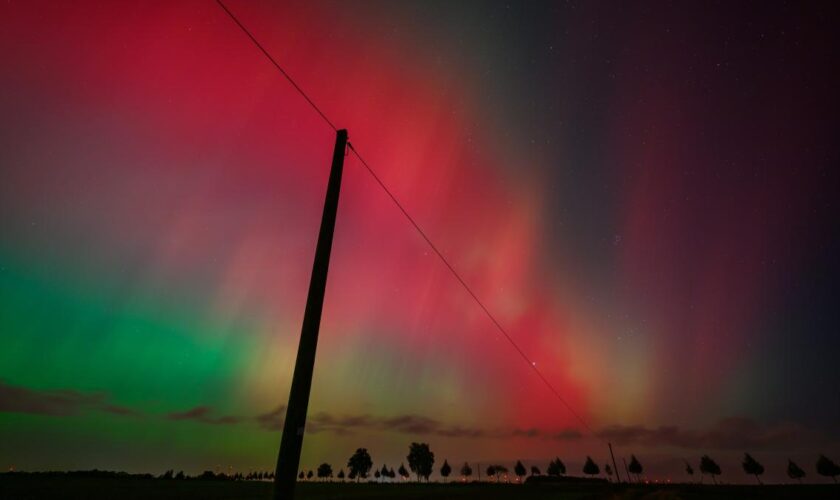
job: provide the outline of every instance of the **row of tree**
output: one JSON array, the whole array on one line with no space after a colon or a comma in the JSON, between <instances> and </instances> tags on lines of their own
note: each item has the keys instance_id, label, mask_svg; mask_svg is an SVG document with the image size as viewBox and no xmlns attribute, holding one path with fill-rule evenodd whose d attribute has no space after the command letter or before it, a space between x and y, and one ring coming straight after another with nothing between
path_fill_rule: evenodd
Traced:
<instances>
[{"instance_id":1,"label":"row of tree","mask_svg":"<svg viewBox=\"0 0 840 500\"><path fill-rule=\"evenodd\" d=\"M831 477L836 484L837 482L837 476L840 475L840 467L830 459L824 455L820 455L815 465L815 469L818 474L825 477ZM748 453L745 453L742 463L742 468L746 474L755 476L759 484L762 484L760 476L764 474L765 470L764 466ZM716 476L721 475L721 467L712 459L708 455L704 455L701 459L700 463L701 481L702 483L702 475L707 474L711 475L713 482L716 482ZM788 459L787 473L788 477L801 483L803 478L806 477L806 472L797 464L793 461ZM691 477L694 473L694 470L686 460L686 471Z\"/></svg>"},{"instance_id":2,"label":"row of tree","mask_svg":"<svg viewBox=\"0 0 840 500\"><path fill-rule=\"evenodd\" d=\"M409 469L402 463L397 472L385 465L375 470L372 475L376 480L400 477L405 480L410 477L409 470L415 474L418 481L424 480L428 481L433 471L435 457L428 444L415 442L410 445L407 457ZM341 480L348 479L357 481L370 478L373 462L367 448L358 448L347 462L348 474L341 468L336 477ZM717 484L717 478L722 472L721 467L709 455L704 455L700 458L699 467L701 484L705 474L711 476L713 483ZM840 466L821 454L816 464L816 470L819 475L832 478L837 483L836 477L840 474ZM742 465L744 472L755 477L761 485L760 477L765 471L764 466L748 453L745 453ZM331 464L323 463L317 469L317 473L311 470L307 472L301 471L298 476L300 480L317 478L327 480L334 478ZM630 462L625 464L628 479L642 482L643 466L635 455L631 455ZM550 476L562 476L566 474L566 466L558 456L549 463L545 473ZM493 464L486 467L486 477L496 479L507 478L508 470L505 466ZM790 459L786 470L789 477L800 482L806 475L805 471ZM601 469L591 457L587 456L581 472L592 477L601 474ZM514 474L520 482L527 473L527 469L521 461L517 461L513 469ZM446 459L438 471L443 479L447 481L453 470ZM460 470L461 477L465 480L470 479L474 471L468 463L464 463ZM620 474L607 463L603 469L605 475L612 481L614 473L620 481ZM531 466L530 470L531 476L539 476L543 474L538 466ZM689 462L685 460L686 472L689 476L694 476L694 469Z\"/></svg>"},{"instance_id":3,"label":"row of tree","mask_svg":"<svg viewBox=\"0 0 840 500\"><path fill-rule=\"evenodd\" d=\"M428 481L433 471L435 456L426 443L411 443L407 457L408 469L402 463L397 471L385 465L371 473L373 462L367 449L359 447L347 462L347 473L341 468L335 476L331 464L323 463L316 470L300 471L298 477L301 481L316 479L329 480L335 477L340 480L348 479L358 481L372 477L377 480L399 478L407 480L412 472L419 481L424 480ZM194 479L248 480L274 480L274 472L256 472L227 474L205 471ZM700 483L707 474L717 485L717 476L721 475L722 469L714 459L704 454L699 461ZM818 475L832 478L836 484L840 466L824 455L820 455L814 467ZM741 462L744 473L755 476L760 485L765 467L747 452ZM630 462L625 464L627 477L641 483L644 467L635 455L631 455ZM484 470L486 477L499 481L508 479L508 467L492 463ZM564 476L567 471L566 464L558 457L549 463L545 473L549 476ZM797 464L789 459L786 474L793 480L801 482L807 473ZM602 470L592 458L587 456L582 471L585 475L598 476ZM521 461L517 461L512 471L520 483L528 470ZM190 479L181 471L167 470L159 479ZM462 480L471 480L474 470L467 462L459 470ZM442 479L447 480L454 470L445 459L439 470ZM604 473L611 481L616 474L620 481L620 474L607 463L603 468ZM696 470L685 460L685 472L692 478ZM530 466L531 476L539 476L543 473L538 466Z\"/></svg>"}]
</instances>

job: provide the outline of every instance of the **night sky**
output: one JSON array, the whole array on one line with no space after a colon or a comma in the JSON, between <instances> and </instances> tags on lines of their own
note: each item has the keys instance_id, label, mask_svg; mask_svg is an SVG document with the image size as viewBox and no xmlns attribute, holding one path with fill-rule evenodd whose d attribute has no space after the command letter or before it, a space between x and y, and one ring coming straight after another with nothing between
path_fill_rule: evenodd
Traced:
<instances>
[{"instance_id":1,"label":"night sky","mask_svg":"<svg viewBox=\"0 0 840 500\"><path fill-rule=\"evenodd\" d=\"M748 450L779 480L791 456L810 473L819 452L840 460L840 307L840 211L838 207L840 104L840 16L832 2L251 2L229 0L228 5L351 141L552 384L620 456L638 455L654 478L683 479L683 458L716 457L728 482L753 481L740 470L740 457ZM101 468L145 472L274 469L335 135L213 1L47 2L9 0L0 9L0 468L32 470ZM306 469L328 460L337 470L357 447L368 447L375 465L400 466L411 441L428 441L439 462L526 460L541 466L557 454L577 473L587 454L606 464L608 452L540 382L352 155L347 157L302 460Z\"/></svg>"}]
</instances>

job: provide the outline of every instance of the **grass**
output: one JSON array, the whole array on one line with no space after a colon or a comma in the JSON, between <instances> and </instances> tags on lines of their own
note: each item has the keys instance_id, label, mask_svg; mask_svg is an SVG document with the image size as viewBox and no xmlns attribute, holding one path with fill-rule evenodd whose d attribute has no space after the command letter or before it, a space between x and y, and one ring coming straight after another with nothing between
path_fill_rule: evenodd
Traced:
<instances>
[{"instance_id":1,"label":"grass","mask_svg":"<svg viewBox=\"0 0 840 500\"><path fill-rule=\"evenodd\" d=\"M300 500L355 499L434 499L457 500L478 499L483 500L606 499L722 499L735 498L776 499L819 499L840 498L840 487L833 485L774 485L760 486L738 485L715 486L707 485L646 485L568 484L518 485L482 483L461 484L457 483L445 484L301 483L297 487L296 498ZM171 481L130 478L98 478L47 476L20 476L0 475L0 498L14 500L66 499L105 500L172 500L176 499L227 500L267 500L271 499L272 485L266 482L201 481L197 480Z\"/></svg>"}]
</instances>

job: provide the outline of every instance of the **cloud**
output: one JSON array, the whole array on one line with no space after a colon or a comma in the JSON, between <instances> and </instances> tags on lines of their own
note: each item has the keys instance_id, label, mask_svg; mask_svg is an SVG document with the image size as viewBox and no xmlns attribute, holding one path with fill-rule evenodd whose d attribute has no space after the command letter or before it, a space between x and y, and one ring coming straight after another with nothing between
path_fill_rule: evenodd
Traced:
<instances>
[{"instance_id":1,"label":"cloud","mask_svg":"<svg viewBox=\"0 0 840 500\"><path fill-rule=\"evenodd\" d=\"M269 412L256 416L255 419L260 426L269 430L280 430L283 428L285 412L286 408L285 405L281 405Z\"/></svg>"},{"instance_id":2,"label":"cloud","mask_svg":"<svg viewBox=\"0 0 840 500\"><path fill-rule=\"evenodd\" d=\"M626 426L616 425L605 428L599 433L600 437L621 444L636 444L644 446L669 446L682 448L703 449L738 450L788 446L813 438L812 434L800 425L790 422L767 424L743 417L732 417L721 420L706 430L694 430L682 429L676 426L662 426L655 428L648 428L644 426Z\"/></svg>"},{"instance_id":3,"label":"cloud","mask_svg":"<svg viewBox=\"0 0 840 500\"><path fill-rule=\"evenodd\" d=\"M123 416L139 416L140 412L124 407L110 404L108 395L102 392L84 392L67 389L39 390L10 385L0 379L0 412L22 413L51 416L72 416L87 411L98 411Z\"/></svg>"},{"instance_id":4,"label":"cloud","mask_svg":"<svg viewBox=\"0 0 840 500\"><path fill-rule=\"evenodd\" d=\"M339 435L346 435L361 431L372 432L392 432L422 436L432 435L450 438L507 438L512 437L563 440L573 440L581 437L580 432L574 429L565 429L558 431L545 431L534 428L522 430L488 429L445 424L436 419L420 415L408 414L387 417L373 416L366 414L337 416L324 412L319 412L307 418L306 433L313 434L327 432ZM274 431L282 429L285 407L281 406L274 410L257 416L253 419L264 429Z\"/></svg>"},{"instance_id":5,"label":"cloud","mask_svg":"<svg viewBox=\"0 0 840 500\"><path fill-rule=\"evenodd\" d=\"M189 420L208 424L221 425L237 424L245 420L241 417L228 415L226 416L212 416L213 410L207 406L198 406L182 412L175 412L167 414L166 418L170 420L179 421Z\"/></svg>"}]
</instances>

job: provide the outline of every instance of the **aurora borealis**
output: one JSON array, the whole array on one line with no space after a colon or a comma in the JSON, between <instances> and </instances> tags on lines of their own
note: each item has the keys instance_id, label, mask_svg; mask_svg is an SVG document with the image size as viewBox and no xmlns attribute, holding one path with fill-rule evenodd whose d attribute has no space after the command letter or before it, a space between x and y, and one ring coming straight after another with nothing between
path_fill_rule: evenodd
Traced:
<instances>
[{"instance_id":1,"label":"aurora borealis","mask_svg":"<svg viewBox=\"0 0 840 500\"><path fill-rule=\"evenodd\" d=\"M552 383L589 424L617 443L620 453L644 455L654 476L678 475L682 457L713 453L723 462L750 450L768 466L789 456L840 455L840 379L837 375L838 333L838 94L837 14L826 4L641 3L231 2L229 6L340 127ZM286 403L334 135L213 2L11 2L0 5L0 117L0 467L32 470L97 468L141 471L272 468L279 442L279 406ZM356 447L367 446L376 465L398 466L412 440L428 441L441 462L566 458L571 465L606 452L526 367L352 155L347 157L302 460L306 468L326 460L341 465Z\"/></svg>"}]
</instances>

